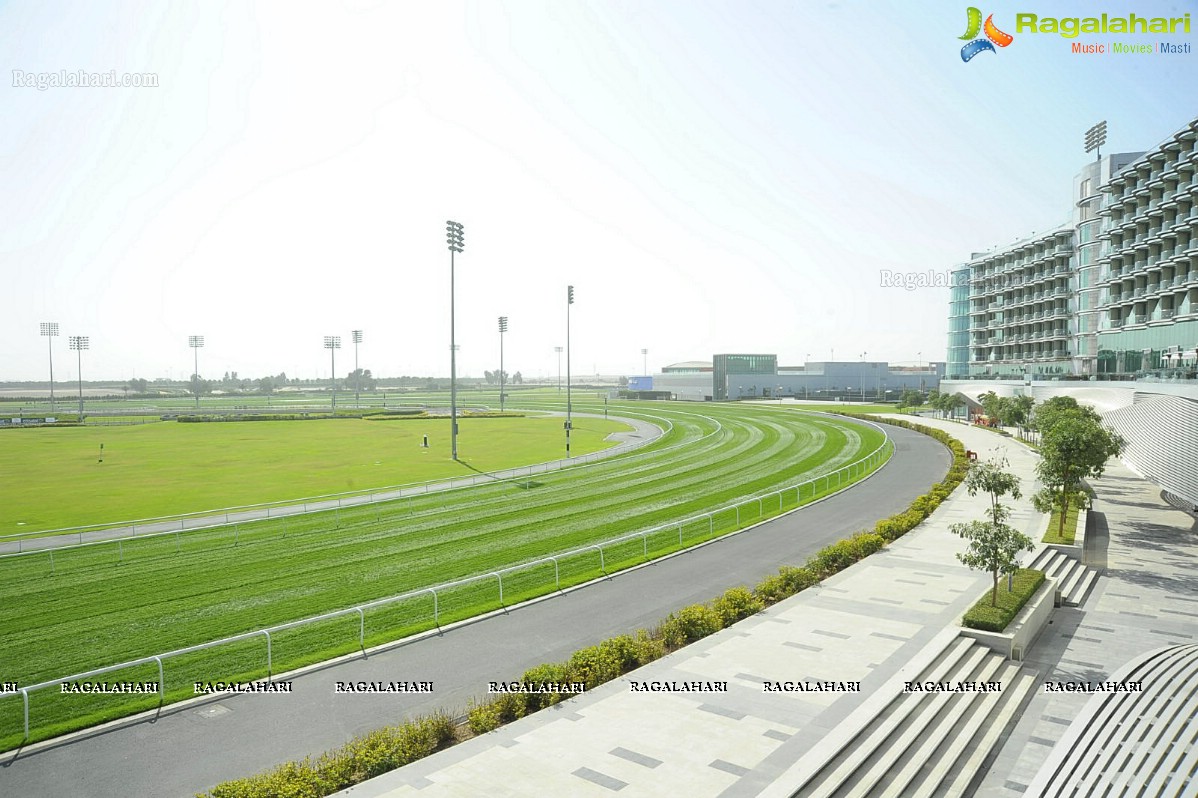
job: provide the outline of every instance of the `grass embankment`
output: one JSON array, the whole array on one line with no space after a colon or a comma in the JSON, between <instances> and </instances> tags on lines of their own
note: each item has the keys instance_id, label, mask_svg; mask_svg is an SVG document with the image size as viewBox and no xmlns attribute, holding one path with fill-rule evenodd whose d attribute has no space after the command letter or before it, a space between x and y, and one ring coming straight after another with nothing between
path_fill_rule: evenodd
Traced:
<instances>
[{"instance_id":1,"label":"grass embankment","mask_svg":"<svg viewBox=\"0 0 1198 798\"><path fill-rule=\"evenodd\" d=\"M984 596L969 610L965 613L963 624L969 628L995 632L1003 632L1009 624L1018 614L1044 581L1045 574L1039 570L1021 569L1014 575L1011 591L1007 590L1007 580L1000 577L997 599L997 606L992 606L992 591L988 590Z\"/></svg>"},{"instance_id":2,"label":"grass embankment","mask_svg":"<svg viewBox=\"0 0 1198 798\"><path fill-rule=\"evenodd\" d=\"M705 408L703 413L668 411L674 426L664 440L638 453L576 469L389 503L293 518L276 518L232 527L58 551L52 569L48 554L0 560L0 598L7 610L0 618L0 673L24 685L192 645L489 572L711 510L738 498L788 485L855 460L876 448L884 438L876 430L804 414ZM680 548L725 533L798 504L791 490L779 507L777 496L732 510L604 548L603 565L610 572ZM192 682L264 677L267 641L257 638L166 660L167 700L190 697ZM156 705L156 697L61 696L48 688L30 699L35 740ZM271 635L271 653L275 672L358 650L360 620L355 614ZM434 596L424 592L415 598L365 612L366 647L433 627ZM436 607L440 625L501 607L494 577L438 592ZM508 605L555 588L554 563L505 574L502 603ZM591 550L557 563L562 586L600 576L599 553ZM21 700L0 700L0 751L20 742ZM156 664L102 676L109 681L156 680ZM818 489L804 488L801 504L828 492L822 481Z\"/></svg>"}]
</instances>

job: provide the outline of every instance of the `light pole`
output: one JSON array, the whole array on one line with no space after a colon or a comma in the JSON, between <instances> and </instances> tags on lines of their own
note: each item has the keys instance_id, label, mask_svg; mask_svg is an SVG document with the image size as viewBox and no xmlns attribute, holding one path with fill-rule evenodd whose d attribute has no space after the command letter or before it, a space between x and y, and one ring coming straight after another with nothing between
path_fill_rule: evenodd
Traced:
<instances>
[{"instance_id":1,"label":"light pole","mask_svg":"<svg viewBox=\"0 0 1198 798\"><path fill-rule=\"evenodd\" d=\"M53 373L52 342L52 338L58 336L59 332L59 324L56 322L42 322L40 325L40 335L49 338L50 388L51 412L55 412L54 382Z\"/></svg>"},{"instance_id":2,"label":"light pole","mask_svg":"<svg viewBox=\"0 0 1198 798\"><path fill-rule=\"evenodd\" d=\"M922 366L922 353L920 350L917 354L917 373L919 373L920 385L921 394L924 389L924 380Z\"/></svg>"},{"instance_id":3,"label":"light pole","mask_svg":"<svg viewBox=\"0 0 1198 798\"><path fill-rule=\"evenodd\" d=\"M194 366L193 377L193 386L195 394L196 408L198 412L199 408L200 381L198 370L198 349L204 347L204 336L193 335L189 337L189 345L193 350L193 362Z\"/></svg>"},{"instance_id":4,"label":"light pole","mask_svg":"<svg viewBox=\"0 0 1198 798\"><path fill-rule=\"evenodd\" d=\"M456 355L454 305L454 285L455 254L464 251L464 226L459 223L451 220L446 222L448 248L451 253L451 301L450 305L451 331L451 453L453 460L458 460L457 435L458 429L456 407Z\"/></svg>"},{"instance_id":5,"label":"light pole","mask_svg":"<svg viewBox=\"0 0 1198 798\"><path fill-rule=\"evenodd\" d=\"M363 330L351 330L352 340L355 346L355 407L360 408L360 386L362 376L359 369L358 360L358 345L363 341Z\"/></svg>"},{"instance_id":6,"label":"light pole","mask_svg":"<svg viewBox=\"0 0 1198 798\"><path fill-rule=\"evenodd\" d=\"M868 352L861 352L861 362L859 378L861 393L861 400L863 404L865 400L864 379L864 359L867 353Z\"/></svg>"},{"instance_id":7,"label":"light pole","mask_svg":"<svg viewBox=\"0 0 1198 798\"><path fill-rule=\"evenodd\" d=\"M336 408L336 382L335 359L335 351L341 347L341 336L324 336L324 348L330 349L331 365L332 397L331 407L334 413Z\"/></svg>"},{"instance_id":8,"label":"light pole","mask_svg":"<svg viewBox=\"0 0 1198 798\"><path fill-rule=\"evenodd\" d=\"M501 315L498 319L498 327L500 335L500 368L499 372L501 412L504 412L504 387L505 383L504 376L504 356L503 337L508 328L508 317Z\"/></svg>"},{"instance_id":9,"label":"light pole","mask_svg":"<svg viewBox=\"0 0 1198 798\"><path fill-rule=\"evenodd\" d=\"M641 353L643 357L643 375L648 377L647 362L647 356L648 348L642 348Z\"/></svg>"},{"instance_id":10,"label":"light pole","mask_svg":"<svg viewBox=\"0 0 1198 798\"><path fill-rule=\"evenodd\" d=\"M567 333L566 351L567 399L567 419L565 424L566 446L566 456L570 458L570 435L572 424L570 349L570 307L574 302L574 287L569 285L567 295Z\"/></svg>"},{"instance_id":11,"label":"light pole","mask_svg":"<svg viewBox=\"0 0 1198 798\"><path fill-rule=\"evenodd\" d=\"M560 346L555 346L554 349L558 356L558 367L557 390L560 395L561 389L561 354L564 348Z\"/></svg>"},{"instance_id":12,"label":"light pole","mask_svg":"<svg viewBox=\"0 0 1198 798\"><path fill-rule=\"evenodd\" d=\"M89 338L86 336L69 336L69 346L71 350L77 351L78 369L79 403L79 422L83 423L84 414L83 409L82 381L81 372L81 355L82 351L89 349Z\"/></svg>"}]
</instances>

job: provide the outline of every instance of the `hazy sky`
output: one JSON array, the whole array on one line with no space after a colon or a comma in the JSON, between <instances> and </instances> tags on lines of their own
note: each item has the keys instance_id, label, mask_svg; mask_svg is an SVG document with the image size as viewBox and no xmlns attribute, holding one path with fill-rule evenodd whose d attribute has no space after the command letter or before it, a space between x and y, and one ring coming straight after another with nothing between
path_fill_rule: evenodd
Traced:
<instances>
[{"instance_id":1,"label":"hazy sky","mask_svg":"<svg viewBox=\"0 0 1198 798\"><path fill-rule=\"evenodd\" d=\"M342 335L337 372L353 368L352 328L365 330L359 364L381 375L449 374L449 270L445 220L464 223L466 247L455 268L459 374L476 376L498 366L497 316L509 316L504 365L527 376L556 375L555 345L565 345L565 286L573 283L573 371L639 374L645 347L650 368L724 352L776 352L785 365L811 359L944 360L948 290L881 287L879 271L943 271L978 251L1067 221L1073 176L1085 162L1083 131L1104 118L1110 125L1108 152L1150 149L1198 114L1198 55L1078 55L1070 42L1198 43L1198 3L1038 1L980 9L1015 38L1011 46L961 61L967 4L782 0L579 2L1 2L0 45L6 71L154 73L157 88L0 88L0 380L45 380L49 355L38 322L56 321L55 378L74 379L76 366L66 335L89 335L83 378L186 377L193 370L188 335L205 335L201 374L329 376L323 335ZM1191 35L1078 37L1015 32L1015 12L1061 17L1090 14L1191 17Z\"/></svg>"}]
</instances>

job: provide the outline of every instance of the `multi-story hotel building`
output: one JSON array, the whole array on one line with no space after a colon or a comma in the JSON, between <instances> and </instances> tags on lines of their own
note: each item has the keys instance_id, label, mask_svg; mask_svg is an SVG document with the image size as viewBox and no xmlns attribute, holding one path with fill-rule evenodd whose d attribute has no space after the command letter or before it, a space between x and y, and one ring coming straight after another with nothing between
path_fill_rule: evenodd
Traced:
<instances>
[{"instance_id":1,"label":"multi-story hotel building","mask_svg":"<svg viewBox=\"0 0 1198 798\"><path fill-rule=\"evenodd\" d=\"M947 371L943 389L957 391L972 401L990 389L1001 395L1027 393L1040 400L1064 393L1096 407L1128 442L1124 460L1191 504L1198 505L1198 118L1147 152L1110 154L1086 165L1075 178L1068 223L996 251L974 254L969 261L954 268L950 299Z\"/></svg>"}]
</instances>

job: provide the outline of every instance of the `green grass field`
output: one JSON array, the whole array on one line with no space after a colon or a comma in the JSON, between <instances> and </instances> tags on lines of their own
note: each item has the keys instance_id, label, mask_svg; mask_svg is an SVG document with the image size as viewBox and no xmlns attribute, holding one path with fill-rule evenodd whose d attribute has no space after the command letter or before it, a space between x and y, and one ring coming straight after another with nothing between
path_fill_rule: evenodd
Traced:
<instances>
[{"instance_id":1,"label":"green grass field","mask_svg":"<svg viewBox=\"0 0 1198 798\"><path fill-rule=\"evenodd\" d=\"M0 673L24 685L204 642L502 568L719 508L737 499L791 485L856 460L883 443L883 434L871 428L779 407L639 403L612 410L668 421L673 427L662 439L640 451L575 469L372 506L133 541L59 550L52 566L46 554L0 560ZM264 675L265 641L257 639L168 660L166 686L169 701L189 697L191 682ZM61 696L47 688L31 699L34 740L155 705L155 698ZM359 618L356 614L273 636L274 673L358 649ZM367 612L366 646L432 627L432 595ZM494 579L442 592L437 598L440 624L499 607ZM743 506L740 515L728 510L683 528L686 546L778 513L777 497ZM642 542L639 538L604 551L608 572L678 548L678 528L669 527ZM505 605L554 588L552 564L505 576ZM0 699L0 751L20 743L21 700ZM561 584L575 584L600 574L598 558L590 553L560 560ZM157 679L154 665L100 677L109 681ZM272 426L264 422L192 425L200 432L235 428ZM338 428L349 421L283 423L288 430L322 422ZM365 422L376 428L403 427L415 422ZM827 491L805 490L803 504ZM794 508L797 496L786 495L785 509ZM485 419L478 424L511 423L503 419Z\"/></svg>"},{"instance_id":2,"label":"green grass field","mask_svg":"<svg viewBox=\"0 0 1198 798\"><path fill-rule=\"evenodd\" d=\"M564 435L560 417L464 418L459 421L459 454L464 465L452 462L448 419L373 421L361 419L203 423L161 422L134 426L39 428L0 431L0 483L8 488L0 509L0 535L148 518L402 484L494 470L557 459L564 455ZM571 449L580 455L607 447L606 435L629 429L624 423L581 417L575 421ZM430 448L422 448L423 435L429 435Z\"/></svg>"}]
</instances>

